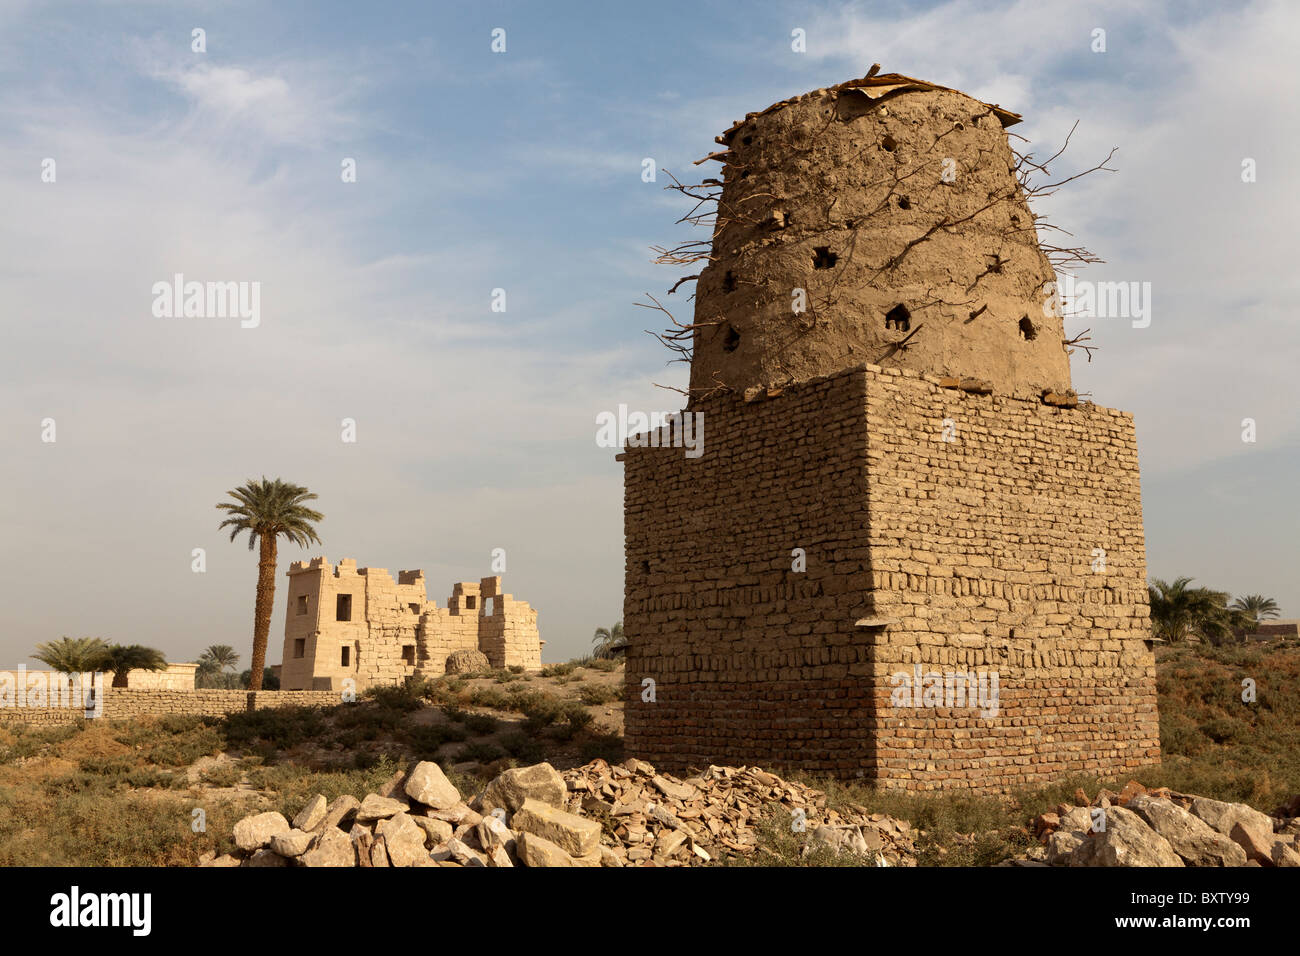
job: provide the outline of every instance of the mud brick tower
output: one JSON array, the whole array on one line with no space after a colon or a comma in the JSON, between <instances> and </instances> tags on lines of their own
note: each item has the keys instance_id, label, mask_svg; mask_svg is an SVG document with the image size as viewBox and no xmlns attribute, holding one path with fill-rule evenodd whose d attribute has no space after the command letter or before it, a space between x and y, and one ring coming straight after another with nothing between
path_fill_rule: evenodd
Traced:
<instances>
[{"instance_id":1,"label":"mud brick tower","mask_svg":"<svg viewBox=\"0 0 1300 956\"><path fill-rule=\"evenodd\" d=\"M698 279L688 412L704 415L703 455L691 458L675 447L628 447L624 450L628 752L674 768L723 762L795 767L910 790L1004 791L1082 772L1116 774L1159 760L1154 660L1151 648L1137 450L1132 416L1076 399L1061 319L1043 306L1053 267L1042 251L1006 130L1019 116L933 84L890 73L815 91L749 115L719 137L723 178L710 260ZM971 707L962 675L996 684L995 708Z\"/></svg>"}]
</instances>

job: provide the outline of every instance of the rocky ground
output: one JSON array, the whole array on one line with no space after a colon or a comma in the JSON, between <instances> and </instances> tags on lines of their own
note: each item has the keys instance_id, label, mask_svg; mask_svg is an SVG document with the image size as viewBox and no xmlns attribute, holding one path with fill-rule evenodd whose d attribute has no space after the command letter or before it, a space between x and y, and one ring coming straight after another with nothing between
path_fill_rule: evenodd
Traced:
<instances>
[{"instance_id":1,"label":"rocky ground","mask_svg":"<svg viewBox=\"0 0 1300 956\"><path fill-rule=\"evenodd\" d=\"M547 763L507 770L466 799L434 763L422 761L361 801L347 794L331 802L318 794L290 821L276 811L247 816L233 826L238 854L204 855L203 866L696 866L776 854L762 845L764 831L786 827L801 856L816 854L847 865L916 866L915 834L908 823L852 805L831 809L823 793L756 768L715 766L683 780L633 757L618 765L599 760L561 773ZM1102 790L1092 802L1079 790L1074 806L1062 805L1032 821L1040 845L1008 864L1036 866L1300 866L1300 796L1272 817L1246 806L1163 790L1148 791L1134 780L1119 793Z\"/></svg>"},{"instance_id":2,"label":"rocky ground","mask_svg":"<svg viewBox=\"0 0 1300 956\"><path fill-rule=\"evenodd\" d=\"M828 810L824 794L755 768L713 767L686 780L659 773L645 761L630 759L614 766L601 759L561 774L548 763L507 770L466 800L433 762L421 762L363 800L345 795L330 803L319 794L291 821L275 811L243 817L233 828L238 854L206 854L199 863L205 866L662 866L704 865L728 857L753 857L760 849L759 828L769 824L772 811L803 839L806 851L845 855L857 862L883 866L916 865L909 824L861 809Z\"/></svg>"},{"instance_id":3,"label":"rocky ground","mask_svg":"<svg viewBox=\"0 0 1300 956\"><path fill-rule=\"evenodd\" d=\"M1083 791L1076 791L1075 806L1062 805L1035 818L1034 827L1044 848L1030 858L1039 865L1200 867L1259 866L1300 867L1300 795L1270 816L1241 803L1230 803L1163 789L1149 790L1132 780L1119 793L1103 790L1091 802Z\"/></svg>"}]
</instances>

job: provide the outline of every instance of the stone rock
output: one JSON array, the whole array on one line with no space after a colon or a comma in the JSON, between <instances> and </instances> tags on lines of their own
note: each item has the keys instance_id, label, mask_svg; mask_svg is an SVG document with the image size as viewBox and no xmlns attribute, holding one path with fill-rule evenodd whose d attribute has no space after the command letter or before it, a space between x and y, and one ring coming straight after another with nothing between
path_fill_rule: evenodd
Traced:
<instances>
[{"instance_id":1,"label":"stone rock","mask_svg":"<svg viewBox=\"0 0 1300 956\"><path fill-rule=\"evenodd\" d=\"M463 801L453 806L443 809L430 808L426 810L425 815L431 818L448 822L458 826L465 823L475 825L483 819L480 814L473 810Z\"/></svg>"},{"instance_id":2,"label":"stone rock","mask_svg":"<svg viewBox=\"0 0 1300 956\"><path fill-rule=\"evenodd\" d=\"M233 833L236 844L241 850L252 851L267 846L275 835L288 832L291 828L284 816L277 812L267 812L243 818L234 825Z\"/></svg>"},{"instance_id":3,"label":"stone rock","mask_svg":"<svg viewBox=\"0 0 1300 956\"><path fill-rule=\"evenodd\" d=\"M346 818L360 807L359 800L349 794L343 794L330 803L323 818L312 828L313 832L321 832L330 827L340 827Z\"/></svg>"},{"instance_id":4,"label":"stone rock","mask_svg":"<svg viewBox=\"0 0 1300 956\"><path fill-rule=\"evenodd\" d=\"M521 808L526 800L531 799L559 808L564 806L567 790L564 780L550 763L541 763L529 767L509 769L497 777L487 786L480 798L481 811L489 814L493 809L502 808L512 814Z\"/></svg>"},{"instance_id":5,"label":"stone rock","mask_svg":"<svg viewBox=\"0 0 1300 956\"><path fill-rule=\"evenodd\" d=\"M1074 831L1063 829L1059 829L1048 836L1046 861L1049 865L1068 864L1074 854L1084 843L1085 835L1084 831Z\"/></svg>"},{"instance_id":6,"label":"stone rock","mask_svg":"<svg viewBox=\"0 0 1300 956\"><path fill-rule=\"evenodd\" d=\"M554 843L572 856L587 856L598 850L601 828L599 823L572 814L535 799L525 799L510 821L512 829L540 836Z\"/></svg>"},{"instance_id":7,"label":"stone rock","mask_svg":"<svg viewBox=\"0 0 1300 956\"><path fill-rule=\"evenodd\" d=\"M450 674L479 672L489 670L491 665L489 660L483 652L471 649L452 652L446 659L445 666L445 673Z\"/></svg>"},{"instance_id":8,"label":"stone rock","mask_svg":"<svg viewBox=\"0 0 1300 956\"><path fill-rule=\"evenodd\" d=\"M1167 840L1153 830L1133 811L1122 807L1112 806L1105 811L1105 829L1100 832L1088 832L1081 846L1070 855L1069 864L1074 866L1141 867L1184 867L1184 862L1174 851Z\"/></svg>"},{"instance_id":9,"label":"stone rock","mask_svg":"<svg viewBox=\"0 0 1300 956\"><path fill-rule=\"evenodd\" d=\"M509 829L501 818L494 814L490 814L482 819L475 829L479 844L486 852L495 847L500 847L509 852L515 852L516 848L515 844L516 840L515 834Z\"/></svg>"},{"instance_id":10,"label":"stone rock","mask_svg":"<svg viewBox=\"0 0 1300 956\"><path fill-rule=\"evenodd\" d=\"M409 805L404 801L382 797L376 794L368 794L357 810L356 821L363 823L369 823L394 816L399 813L405 813L409 811Z\"/></svg>"},{"instance_id":11,"label":"stone rock","mask_svg":"<svg viewBox=\"0 0 1300 956\"><path fill-rule=\"evenodd\" d=\"M427 836L426 843L431 846L436 846L445 842L453 837L453 828L450 823L426 816L412 816L413 821L424 830Z\"/></svg>"},{"instance_id":12,"label":"stone rock","mask_svg":"<svg viewBox=\"0 0 1300 956\"><path fill-rule=\"evenodd\" d=\"M499 845L493 847L487 852L488 866L501 868L506 867L513 867L514 865L510 855L504 847Z\"/></svg>"},{"instance_id":13,"label":"stone rock","mask_svg":"<svg viewBox=\"0 0 1300 956\"><path fill-rule=\"evenodd\" d=\"M1275 840L1271 849L1271 861L1275 867L1300 867L1300 853L1290 842L1283 840Z\"/></svg>"},{"instance_id":14,"label":"stone rock","mask_svg":"<svg viewBox=\"0 0 1300 956\"><path fill-rule=\"evenodd\" d=\"M672 782L661 776L656 775L652 780L653 785L663 794L671 799L686 801L693 799L699 792L697 788L688 784Z\"/></svg>"},{"instance_id":15,"label":"stone rock","mask_svg":"<svg viewBox=\"0 0 1300 956\"><path fill-rule=\"evenodd\" d=\"M1191 812L1218 832L1226 836L1231 836L1232 829L1239 822L1251 823L1256 829L1272 832L1272 818L1244 804L1224 802L1203 797L1197 797L1192 800Z\"/></svg>"},{"instance_id":16,"label":"stone rock","mask_svg":"<svg viewBox=\"0 0 1300 956\"><path fill-rule=\"evenodd\" d=\"M1243 866L1246 861L1246 853L1233 840L1220 834L1202 820L1166 799L1161 799L1144 793L1131 797L1127 806L1147 823L1156 833L1165 838L1173 849L1188 866L1205 867Z\"/></svg>"},{"instance_id":17,"label":"stone rock","mask_svg":"<svg viewBox=\"0 0 1300 956\"><path fill-rule=\"evenodd\" d=\"M220 856L213 855L211 859L206 862L200 862L200 866L221 868L238 867L241 865L241 861L237 858L229 854L224 854Z\"/></svg>"},{"instance_id":18,"label":"stone rock","mask_svg":"<svg viewBox=\"0 0 1300 956\"><path fill-rule=\"evenodd\" d=\"M1134 797L1147 792L1145 787L1135 780L1130 780L1121 790L1116 800L1117 803L1127 806Z\"/></svg>"},{"instance_id":19,"label":"stone rock","mask_svg":"<svg viewBox=\"0 0 1300 956\"><path fill-rule=\"evenodd\" d=\"M325 818L329 804L324 795L317 794L295 817L292 822L293 828L303 831L313 831Z\"/></svg>"},{"instance_id":20,"label":"stone rock","mask_svg":"<svg viewBox=\"0 0 1300 956\"><path fill-rule=\"evenodd\" d=\"M357 853L355 845L351 837L336 827L330 827L323 831L314 847L299 858L302 864L309 867L357 867Z\"/></svg>"},{"instance_id":21,"label":"stone rock","mask_svg":"<svg viewBox=\"0 0 1300 956\"><path fill-rule=\"evenodd\" d=\"M527 867L573 867L574 861L570 854L546 838L525 831L518 834L517 844L519 858Z\"/></svg>"},{"instance_id":22,"label":"stone rock","mask_svg":"<svg viewBox=\"0 0 1300 956\"><path fill-rule=\"evenodd\" d=\"M297 828L293 828L286 833L273 836L269 845L271 850L283 857L294 858L301 856L308 849L314 838L312 834ZM324 807L320 809L323 816Z\"/></svg>"},{"instance_id":23,"label":"stone rock","mask_svg":"<svg viewBox=\"0 0 1300 956\"><path fill-rule=\"evenodd\" d=\"M373 866L373 848L375 839L370 827L360 823L354 823L349 833L356 850L358 865L363 868L369 868Z\"/></svg>"},{"instance_id":24,"label":"stone rock","mask_svg":"<svg viewBox=\"0 0 1300 956\"><path fill-rule=\"evenodd\" d=\"M602 845L599 847L601 867L620 867L624 866L624 861L609 847Z\"/></svg>"},{"instance_id":25,"label":"stone rock","mask_svg":"<svg viewBox=\"0 0 1300 956\"><path fill-rule=\"evenodd\" d=\"M1256 821L1248 820L1240 820L1233 825L1230 838L1244 850L1247 857L1266 866L1272 865L1272 847L1275 840L1271 826L1265 828Z\"/></svg>"},{"instance_id":26,"label":"stone rock","mask_svg":"<svg viewBox=\"0 0 1300 956\"><path fill-rule=\"evenodd\" d=\"M461 840L454 837L446 843L446 847L450 852L453 859L465 866L487 866L487 857Z\"/></svg>"},{"instance_id":27,"label":"stone rock","mask_svg":"<svg viewBox=\"0 0 1300 956\"><path fill-rule=\"evenodd\" d=\"M370 858L372 868L389 867L391 863L384 838L381 836L376 839L371 847Z\"/></svg>"},{"instance_id":28,"label":"stone rock","mask_svg":"<svg viewBox=\"0 0 1300 956\"><path fill-rule=\"evenodd\" d=\"M405 794L417 802L436 809L445 809L461 803L461 796L455 787L447 778L439 765L428 761L421 761L412 771L405 784Z\"/></svg>"},{"instance_id":29,"label":"stone rock","mask_svg":"<svg viewBox=\"0 0 1300 956\"><path fill-rule=\"evenodd\" d=\"M258 850L246 861L245 865L251 867L280 867L289 866L288 861L282 856L269 849L264 848Z\"/></svg>"},{"instance_id":30,"label":"stone rock","mask_svg":"<svg viewBox=\"0 0 1300 956\"><path fill-rule=\"evenodd\" d=\"M396 798L400 799L403 781L408 777L405 771L397 771L374 792L379 796L389 798Z\"/></svg>"},{"instance_id":31,"label":"stone rock","mask_svg":"<svg viewBox=\"0 0 1300 956\"><path fill-rule=\"evenodd\" d=\"M389 859L393 867L410 867L428 858L428 854L425 848L425 832L408 813L400 813L382 821L376 826L376 834L383 838Z\"/></svg>"}]
</instances>

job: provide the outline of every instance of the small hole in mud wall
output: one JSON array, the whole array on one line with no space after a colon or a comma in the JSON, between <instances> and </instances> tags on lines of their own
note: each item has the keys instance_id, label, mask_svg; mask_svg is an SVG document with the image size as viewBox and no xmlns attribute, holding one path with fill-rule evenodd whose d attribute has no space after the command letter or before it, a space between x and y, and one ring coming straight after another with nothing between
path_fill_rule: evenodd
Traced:
<instances>
[{"instance_id":1,"label":"small hole in mud wall","mask_svg":"<svg viewBox=\"0 0 1300 956\"><path fill-rule=\"evenodd\" d=\"M734 274L731 270L725 272L722 285L722 290L727 293L735 291L736 286L736 282Z\"/></svg>"},{"instance_id":2,"label":"small hole in mud wall","mask_svg":"<svg viewBox=\"0 0 1300 956\"><path fill-rule=\"evenodd\" d=\"M1036 337L1036 330L1032 323L1027 316L1023 316L1019 322L1019 330L1021 338L1027 341L1032 340Z\"/></svg>"},{"instance_id":3,"label":"small hole in mud wall","mask_svg":"<svg viewBox=\"0 0 1300 956\"><path fill-rule=\"evenodd\" d=\"M907 196L899 196L897 201L899 209L907 210L911 208L911 203Z\"/></svg>"},{"instance_id":4,"label":"small hole in mud wall","mask_svg":"<svg viewBox=\"0 0 1300 956\"><path fill-rule=\"evenodd\" d=\"M733 352L737 349L740 343L740 335L732 326L727 326L724 335L722 345L723 350L728 353Z\"/></svg>"},{"instance_id":5,"label":"small hole in mud wall","mask_svg":"<svg viewBox=\"0 0 1300 956\"><path fill-rule=\"evenodd\" d=\"M838 256L830 251L829 247L815 247L814 251L813 264L813 269L828 269L833 267L837 263Z\"/></svg>"},{"instance_id":6,"label":"small hole in mud wall","mask_svg":"<svg viewBox=\"0 0 1300 956\"><path fill-rule=\"evenodd\" d=\"M751 145L753 139L752 135L747 135L742 138L742 144L747 146Z\"/></svg>"},{"instance_id":7,"label":"small hole in mud wall","mask_svg":"<svg viewBox=\"0 0 1300 956\"><path fill-rule=\"evenodd\" d=\"M906 332L910 330L910 313L904 304L900 303L886 313L885 318L885 329Z\"/></svg>"},{"instance_id":8,"label":"small hole in mud wall","mask_svg":"<svg viewBox=\"0 0 1300 956\"><path fill-rule=\"evenodd\" d=\"M886 135L881 139L880 146L886 151L892 152L895 151L898 145L897 141L890 135Z\"/></svg>"}]
</instances>

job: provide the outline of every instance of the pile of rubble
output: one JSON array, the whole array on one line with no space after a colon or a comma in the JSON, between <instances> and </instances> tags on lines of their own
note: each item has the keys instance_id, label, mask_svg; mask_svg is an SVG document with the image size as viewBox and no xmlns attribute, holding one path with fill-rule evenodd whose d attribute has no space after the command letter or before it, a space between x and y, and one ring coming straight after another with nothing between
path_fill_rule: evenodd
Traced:
<instances>
[{"instance_id":1,"label":"pile of rubble","mask_svg":"<svg viewBox=\"0 0 1300 956\"><path fill-rule=\"evenodd\" d=\"M1118 794L1104 789L1091 802L1082 790L1075 791L1075 806L1062 805L1034 819L1034 830L1046 850L1041 862L1053 865L1082 866L1159 866L1163 867L1300 866L1300 797L1271 817L1248 806L1184 794L1164 788L1149 791L1136 781L1130 781Z\"/></svg>"},{"instance_id":2,"label":"pile of rubble","mask_svg":"<svg viewBox=\"0 0 1300 956\"><path fill-rule=\"evenodd\" d=\"M599 760L561 774L548 763L507 770L466 801L434 762L421 762L361 801L347 794L331 802L319 794L290 822L278 811L251 815L234 825L237 854L204 854L201 866L645 866L702 866L725 855L751 856L760 850L757 828L775 809L780 826L788 825L806 854L819 846L878 865L915 865L912 832L908 825L858 807L830 810L822 793L754 768L713 767L687 780L660 773L645 762L631 758L618 766Z\"/></svg>"},{"instance_id":3,"label":"pile of rubble","mask_svg":"<svg viewBox=\"0 0 1300 956\"><path fill-rule=\"evenodd\" d=\"M799 835L805 854L821 843L835 851L856 854L878 865L915 865L913 837L909 825L859 807L847 807L842 813L828 807L823 793L756 768L710 766L704 773L682 780L657 772L651 764L634 758L613 767L601 759L564 773L569 794L566 806L570 811L599 819L605 824L605 844L620 865L651 862L673 866L706 862L728 852L748 857L760 849L757 828L769 814Z\"/></svg>"}]
</instances>

